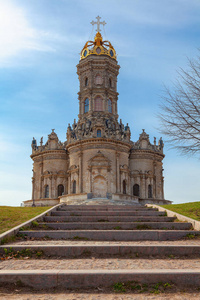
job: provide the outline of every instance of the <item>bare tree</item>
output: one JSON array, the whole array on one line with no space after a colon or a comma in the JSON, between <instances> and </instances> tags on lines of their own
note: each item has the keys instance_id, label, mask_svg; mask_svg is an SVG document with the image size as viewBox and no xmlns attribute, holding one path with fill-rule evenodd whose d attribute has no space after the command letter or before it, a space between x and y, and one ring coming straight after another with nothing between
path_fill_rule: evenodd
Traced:
<instances>
[{"instance_id":1,"label":"bare tree","mask_svg":"<svg viewBox=\"0 0 200 300\"><path fill-rule=\"evenodd\" d=\"M174 85L173 91L165 87L165 96L163 97L163 101L161 105L161 112L159 116L161 123L161 127L160 132L162 132L168 139L169 144L174 148L178 149L182 154L194 154L200 152L200 56L196 60L192 60L188 59L188 63L189 67L186 71L182 69L178 72L179 78Z\"/></svg>"}]
</instances>

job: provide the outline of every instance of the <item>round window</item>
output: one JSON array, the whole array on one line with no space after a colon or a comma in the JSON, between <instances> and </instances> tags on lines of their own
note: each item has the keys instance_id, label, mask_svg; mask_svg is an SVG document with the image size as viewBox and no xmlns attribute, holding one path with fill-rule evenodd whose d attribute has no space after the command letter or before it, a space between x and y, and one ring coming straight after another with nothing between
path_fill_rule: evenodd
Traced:
<instances>
[{"instance_id":1,"label":"round window","mask_svg":"<svg viewBox=\"0 0 200 300\"><path fill-rule=\"evenodd\" d=\"M83 55L84 55L85 58L87 54L87 50L85 50Z\"/></svg>"}]
</instances>

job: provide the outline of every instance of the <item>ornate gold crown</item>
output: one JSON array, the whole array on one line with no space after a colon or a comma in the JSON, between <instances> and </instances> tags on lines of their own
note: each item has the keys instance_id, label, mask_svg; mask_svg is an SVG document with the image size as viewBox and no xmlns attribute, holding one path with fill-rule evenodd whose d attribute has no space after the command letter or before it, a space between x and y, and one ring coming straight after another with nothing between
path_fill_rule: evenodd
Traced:
<instances>
[{"instance_id":1,"label":"ornate gold crown","mask_svg":"<svg viewBox=\"0 0 200 300\"><path fill-rule=\"evenodd\" d=\"M95 35L94 41L87 41L81 52L81 59L83 59L90 55L106 55L116 60L116 53L114 48L110 42L108 41L103 41L102 36L100 32L97 32L96 37Z\"/></svg>"}]
</instances>

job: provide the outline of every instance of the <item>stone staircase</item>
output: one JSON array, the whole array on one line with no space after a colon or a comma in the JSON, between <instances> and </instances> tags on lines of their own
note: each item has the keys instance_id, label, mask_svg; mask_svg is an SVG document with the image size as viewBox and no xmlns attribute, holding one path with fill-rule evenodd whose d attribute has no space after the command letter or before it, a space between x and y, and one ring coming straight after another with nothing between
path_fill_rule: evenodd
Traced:
<instances>
[{"instance_id":1,"label":"stone staircase","mask_svg":"<svg viewBox=\"0 0 200 300\"><path fill-rule=\"evenodd\" d=\"M63 288L68 289L93 289L99 287L111 288L133 282L149 285L161 282L185 288L200 286L200 263L198 259L200 255L200 244L198 239L199 231L194 231L190 223L178 222L175 217L168 217L165 212L160 212L156 209L142 206L127 205L61 205L56 211L52 211L51 215L47 215L38 223L34 221L31 228L22 228L18 234L18 239L12 244L0 246L0 252L2 259L0 265L0 284L20 282L22 285L39 289ZM30 259L17 259L23 257Z\"/></svg>"}]
</instances>

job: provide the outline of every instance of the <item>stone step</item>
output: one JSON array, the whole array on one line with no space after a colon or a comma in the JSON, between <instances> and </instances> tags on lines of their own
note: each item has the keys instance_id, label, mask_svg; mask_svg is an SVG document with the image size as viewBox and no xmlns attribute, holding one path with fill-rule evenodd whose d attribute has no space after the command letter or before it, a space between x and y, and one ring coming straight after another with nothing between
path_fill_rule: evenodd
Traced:
<instances>
[{"instance_id":1,"label":"stone step","mask_svg":"<svg viewBox=\"0 0 200 300\"><path fill-rule=\"evenodd\" d=\"M57 209L60 210L76 210L74 211L81 210L98 210L96 211L103 210L130 210L128 209L133 210L139 209L144 210L149 210L147 209L153 210L151 209L155 210L155 208L148 207L139 205L135 206L137 205L64 205Z\"/></svg>"},{"instance_id":2,"label":"stone step","mask_svg":"<svg viewBox=\"0 0 200 300\"><path fill-rule=\"evenodd\" d=\"M160 270L161 269L142 270L138 269L132 270L56 270L58 269L50 270L43 270L39 269L37 270L0 270L0 285L12 284L16 287L19 282L23 286L28 287L32 287L36 290L57 288L72 289L77 289L96 288L101 286L110 287L117 283L136 282L145 284L160 283L158 282L171 283L183 288L199 287L200 283L200 269L193 270L187 269L172 270L168 269Z\"/></svg>"},{"instance_id":3,"label":"stone step","mask_svg":"<svg viewBox=\"0 0 200 300\"><path fill-rule=\"evenodd\" d=\"M52 216L104 216L102 217L107 216L165 216L166 214L165 212L153 211L78 211L80 212L74 211L71 212L67 211L56 211L51 213Z\"/></svg>"},{"instance_id":4,"label":"stone step","mask_svg":"<svg viewBox=\"0 0 200 300\"><path fill-rule=\"evenodd\" d=\"M200 231L178 230L64 230L66 231L58 230L54 231L48 230L42 231L19 231L19 235L23 237L34 238L47 238L59 240L60 239L84 240L110 241L133 241L152 240L156 241L161 240L159 241L172 240L176 240L187 237L187 235L200 235Z\"/></svg>"},{"instance_id":5,"label":"stone step","mask_svg":"<svg viewBox=\"0 0 200 300\"><path fill-rule=\"evenodd\" d=\"M82 206L79 205L75 206L72 207L70 206L59 207L58 206L57 211L75 211L73 212L82 211L158 211L158 209L157 208L145 207L123 206L113 206L112 208L110 207L101 207L97 206L97 205L93 208L89 206Z\"/></svg>"},{"instance_id":6,"label":"stone step","mask_svg":"<svg viewBox=\"0 0 200 300\"><path fill-rule=\"evenodd\" d=\"M151 257L147 258L140 258L136 257L132 258L126 256L126 258L120 257L112 257L102 258L94 257L90 258L86 257L78 258L65 258L53 257L48 258L40 256L40 259L37 259L36 256L31 257L27 256L23 259L23 257L16 259L4 259L1 263L1 270L36 270L34 269L49 270L55 269L64 270L80 270L89 269L94 271L99 269L110 270L130 270L139 269L143 270L152 269L171 269L171 270L179 268L184 269L196 269L200 270L200 261L197 259L186 259L183 257L178 259L164 258L158 258L152 259Z\"/></svg>"},{"instance_id":7,"label":"stone step","mask_svg":"<svg viewBox=\"0 0 200 300\"><path fill-rule=\"evenodd\" d=\"M80 222L64 223L60 223L54 222L56 223L39 223L39 227L43 230L50 228L56 230L82 229L91 230L93 229L98 230L117 230L121 229L125 230L140 229L157 229L168 230L166 229L175 230L187 230L192 229L192 224L190 223L176 222L90 222L84 223ZM38 227L35 227L36 230L38 230Z\"/></svg>"},{"instance_id":8,"label":"stone step","mask_svg":"<svg viewBox=\"0 0 200 300\"><path fill-rule=\"evenodd\" d=\"M200 245L168 245L164 244L154 245L152 243L147 245L120 245L113 242L106 245L103 243L97 245L93 243L89 245L81 245L80 243L76 245L61 245L57 244L41 245L16 245L12 244L4 245L0 246L0 254L2 257L5 253L5 249L11 249L12 253L21 252L24 250L29 249L33 254L38 252L42 252L42 257L59 257L68 258L72 257L75 258L83 256L90 257L97 257L102 258L117 256L125 258L128 257L133 259L145 257L161 257L174 259L174 256L176 259L184 257L188 259L200 257Z\"/></svg>"},{"instance_id":9,"label":"stone step","mask_svg":"<svg viewBox=\"0 0 200 300\"><path fill-rule=\"evenodd\" d=\"M45 216L44 218L44 222L172 222L177 219L175 218L177 217L156 216Z\"/></svg>"}]
</instances>

